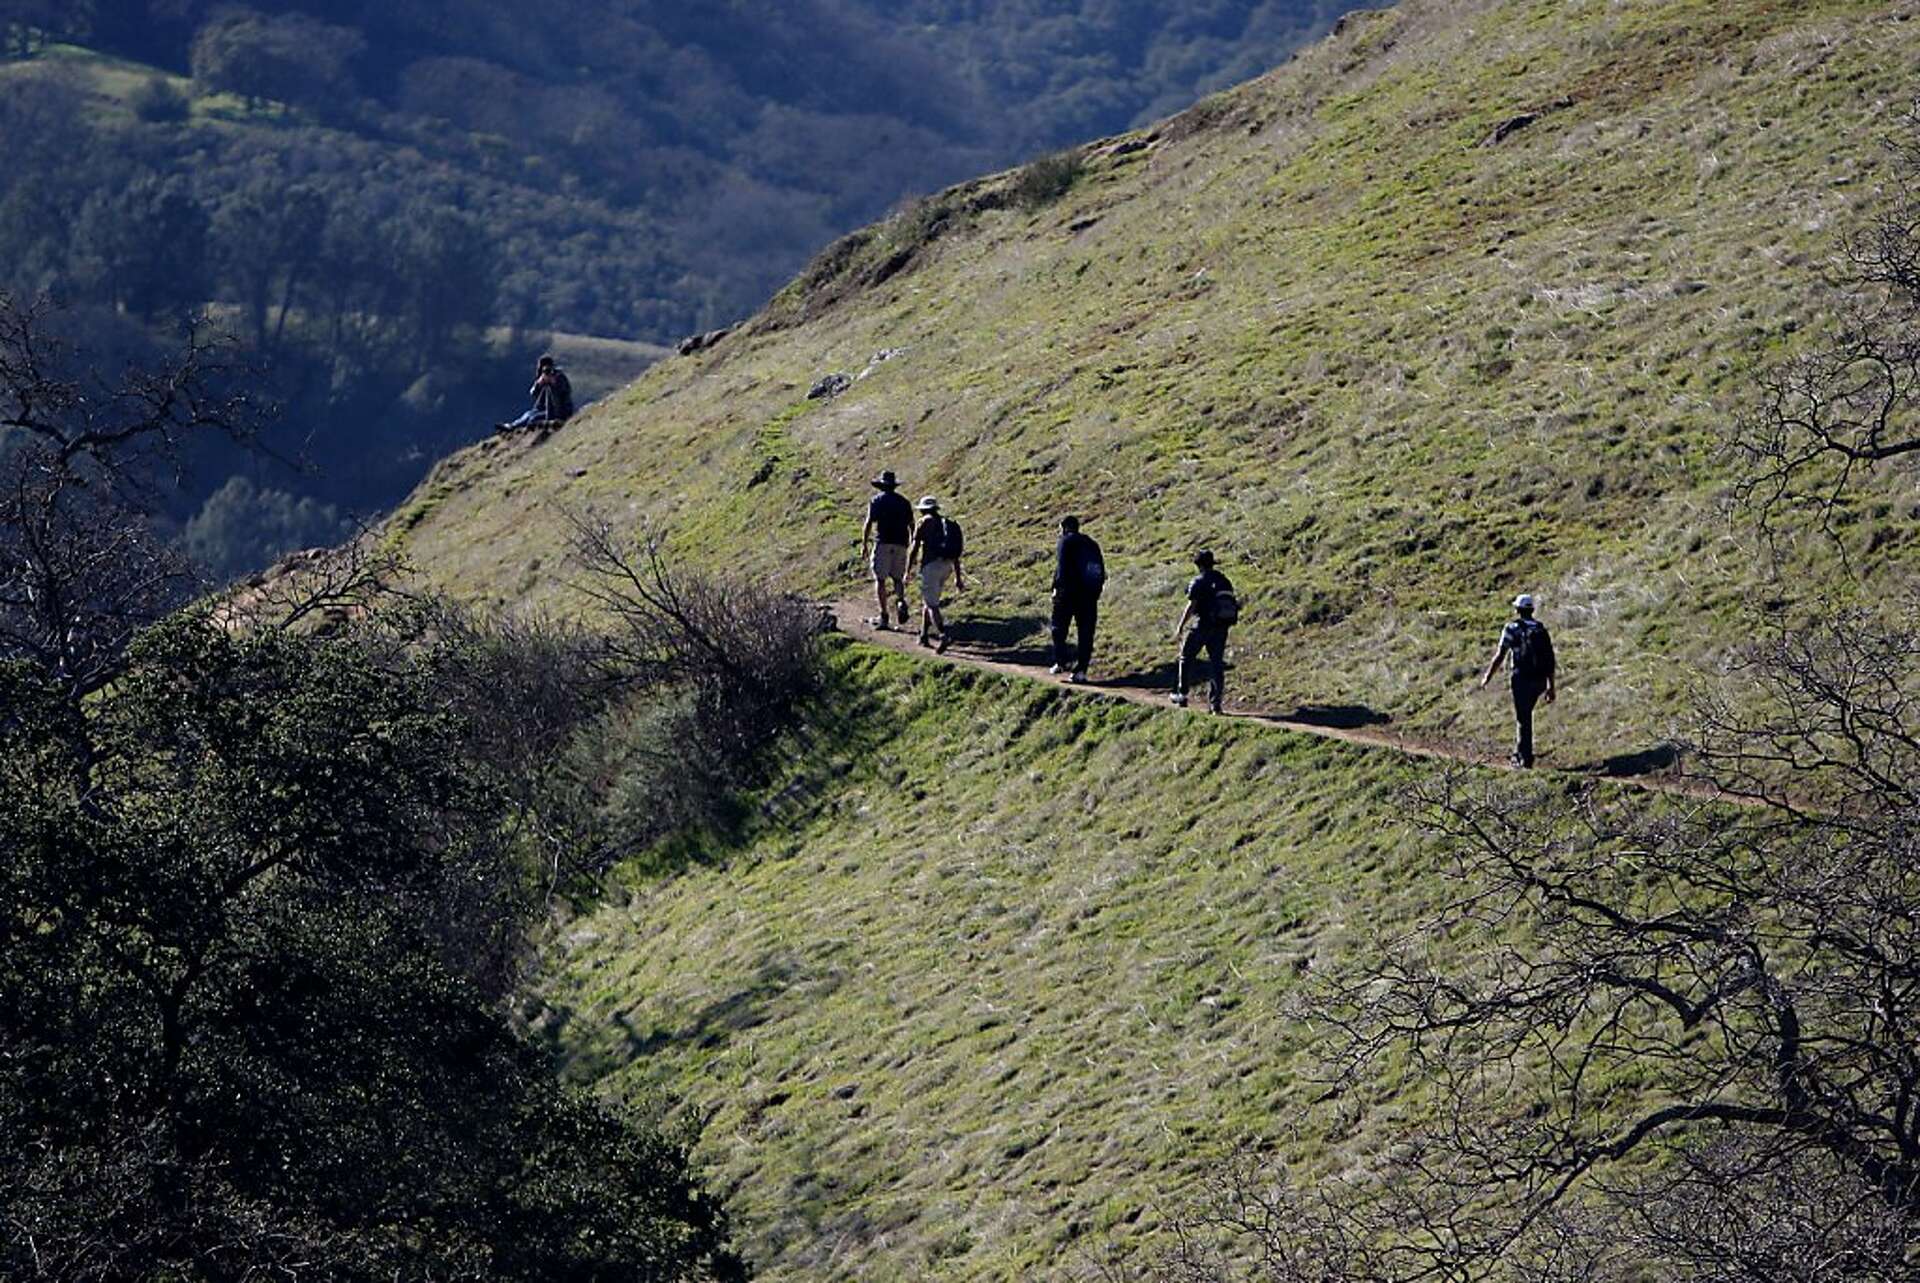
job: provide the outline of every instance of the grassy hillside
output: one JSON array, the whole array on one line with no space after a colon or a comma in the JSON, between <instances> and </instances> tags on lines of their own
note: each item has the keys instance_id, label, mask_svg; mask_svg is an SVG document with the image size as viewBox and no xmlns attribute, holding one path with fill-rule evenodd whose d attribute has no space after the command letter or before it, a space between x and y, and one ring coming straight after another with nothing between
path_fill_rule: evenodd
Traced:
<instances>
[{"instance_id":1,"label":"grassy hillside","mask_svg":"<svg viewBox=\"0 0 1920 1283\"><path fill-rule=\"evenodd\" d=\"M596 911L568 925L552 949L538 1023L569 1051L576 1071L623 1093L674 1092L711 1117L704 1148L766 1279L1056 1278L1109 1244L1150 1238L1210 1159L1303 1122L1313 1138L1297 1154L1381 1143L1412 1102L1369 1102L1364 1122L1302 1113L1313 1096L1313 1035L1283 1010L1299 978L1376 922L1405 923L1420 902L1428 856L1393 811L1422 766L1230 721L1180 718L847 646L833 661L839 696L737 838L708 845L703 866L661 882L636 873Z\"/></svg>"},{"instance_id":2,"label":"grassy hillside","mask_svg":"<svg viewBox=\"0 0 1920 1283\"><path fill-rule=\"evenodd\" d=\"M1117 674L1158 664L1192 545L1212 542L1249 597L1236 685L1274 705L1308 698L1358 703L1445 734L1489 721L1464 692L1511 594L1532 589L1559 630L1579 725L1559 741L1570 752L1641 748L1663 735L1683 665L1713 659L1758 571L1717 513L1728 475L1716 431L1745 405L1754 372L1808 330L1818 268L1837 232L1874 203L1882 139L1892 130L1920 33L1882 3L1421 3L1354 20L1288 66L1133 139L1143 150L1095 146L1066 196L1035 211L1009 202L1010 174L949 193L829 252L745 333L696 358L669 363L539 450L454 457L415 499L406 544L447 585L502 600L552 597L561 505L588 505L672 531L683 550L825 594L850 590L865 478L891 465L913 492L938 491L969 530L978 587L962 611L1019 630L1041 615L1052 519L1065 508L1085 514L1113 564L1105 668ZM815 378L834 370L867 377L831 403L804 399ZM1880 556L1904 555L1913 521L1900 510ZM1525 113L1538 118L1494 144L1497 127Z\"/></svg>"},{"instance_id":3,"label":"grassy hillside","mask_svg":"<svg viewBox=\"0 0 1920 1283\"><path fill-rule=\"evenodd\" d=\"M666 361L544 443L490 443L444 462L389 527L434 583L491 602L571 608L563 537L569 508L666 533L677 555L839 598L862 589L854 557L867 476L891 466L967 524L975 590L960 602L961 631L1005 645L1038 638L1056 516L1080 511L1112 567L1098 676L1140 676L1164 665L1190 549L1208 541L1245 591L1233 691L1248 702L1361 704L1413 733L1497 742L1504 703L1470 691L1513 591L1535 591L1560 640L1565 695L1542 729L1551 765L1646 749L1669 733L1690 676L1738 642L1744 599L1810 594L1832 550L1802 548L1794 579L1776 583L1723 507L1732 474L1719 430L1751 403L1754 374L1821 327L1818 271L1837 234L1880 205L1881 140L1896 129L1920 35L1899 5L1773 0L1412 2L1361 16L1284 68L1143 133L1088 146L1064 194L1016 171L953 190L831 248L749 326L705 354ZM713 1113L704 1150L729 1188L753 1255L772 1279L1070 1277L1086 1244L1146 1240L1209 1160L1241 1141L1289 1135L1307 1162L1384 1145L1420 1107L1417 1085L1310 1114L1313 1032L1284 1014L1301 975L1353 953L1365 927L1414 923L1434 857L1408 822L1403 790L1433 767L1254 726L1098 702L846 647L834 655L836 717L789 746L786 774L734 833L678 875L642 863L552 946L537 1019L582 1074L634 1094L664 1087ZM1852 517L1878 531L1868 584L1911 574L1915 510L1884 484ZM837 400L807 400L813 381L835 370L858 378Z\"/></svg>"}]
</instances>

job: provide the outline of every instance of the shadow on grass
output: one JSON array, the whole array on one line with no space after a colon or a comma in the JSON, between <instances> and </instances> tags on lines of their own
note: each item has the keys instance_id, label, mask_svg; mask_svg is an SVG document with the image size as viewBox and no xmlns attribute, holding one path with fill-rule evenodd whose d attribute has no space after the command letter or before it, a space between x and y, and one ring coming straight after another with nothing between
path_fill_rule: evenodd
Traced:
<instances>
[{"instance_id":1,"label":"shadow on grass","mask_svg":"<svg viewBox=\"0 0 1920 1283\"><path fill-rule=\"evenodd\" d=\"M1305 725L1335 729L1352 730L1388 724L1393 720L1390 715L1364 705L1354 704L1327 705L1319 704L1304 704L1290 712L1279 715L1281 720Z\"/></svg>"},{"instance_id":2,"label":"shadow on grass","mask_svg":"<svg viewBox=\"0 0 1920 1283\"><path fill-rule=\"evenodd\" d=\"M612 1020L624 1039L620 1050L629 1060L647 1057L674 1045L710 1049L720 1047L734 1034L762 1025L772 1018L771 1005L792 986L798 976L792 964L782 960L763 960L753 980L742 988L699 1009L686 1022L675 1028L640 1030L625 1011L616 1012Z\"/></svg>"},{"instance_id":3,"label":"shadow on grass","mask_svg":"<svg viewBox=\"0 0 1920 1283\"><path fill-rule=\"evenodd\" d=\"M1171 690L1178 668L1177 661L1168 660L1151 668L1101 679L1097 684L1118 688L1148 690Z\"/></svg>"},{"instance_id":4,"label":"shadow on grass","mask_svg":"<svg viewBox=\"0 0 1920 1283\"><path fill-rule=\"evenodd\" d=\"M1679 764L1680 756L1677 746L1669 742L1663 742L1650 748L1634 752L1619 754L1573 768L1582 772L1614 777L1632 777L1650 775L1669 771Z\"/></svg>"},{"instance_id":5,"label":"shadow on grass","mask_svg":"<svg viewBox=\"0 0 1920 1283\"><path fill-rule=\"evenodd\" d=\"M954 642L979 652L998 662L1047 664L1051 661L1048 621L1039 616L1027 615L970 614L950 606L947 612Z\"/></svg>"}]
</instances>

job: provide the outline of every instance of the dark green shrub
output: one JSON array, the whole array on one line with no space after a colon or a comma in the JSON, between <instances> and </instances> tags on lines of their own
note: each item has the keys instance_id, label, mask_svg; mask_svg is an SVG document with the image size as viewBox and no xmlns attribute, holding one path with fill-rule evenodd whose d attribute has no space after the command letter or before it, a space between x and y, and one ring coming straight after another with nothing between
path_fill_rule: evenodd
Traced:
<instances>
[{"instance_id":1,"label":"dark green shrub","mask_svg":"<svg viewBox=\"0 0 1920 1283\"><path fill-rule=\"evenodd\" d=\"M136 117L145 123L156 124L185 122L191 115L191 103L188 96L163 77L153 76L131 94L129 103Z\"/></svg>"},{"instance_id":2,"label":"dark green shrub","mask_svg":"<svg viewBox=\"0 0 1920 1283\"><path fill-rule=\"evenodd\" d=\"M1042 157L1024 166L1017 174L1012 185L1012 201L1022 209L1037 210L1057 201L1069 191L1084 171L1084 162L1078 150L1069 149Z\"/></svg>"}]
</instances>

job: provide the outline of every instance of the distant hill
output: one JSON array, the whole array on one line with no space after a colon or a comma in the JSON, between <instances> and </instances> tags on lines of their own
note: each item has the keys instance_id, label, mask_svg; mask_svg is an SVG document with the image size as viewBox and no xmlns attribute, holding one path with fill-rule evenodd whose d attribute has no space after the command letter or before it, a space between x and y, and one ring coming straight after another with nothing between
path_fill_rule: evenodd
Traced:
<instances>
[{"instance_id":1,"label":"distant hill","mask_svg":"<svg viewBox=\"0 0 1920 1283\"><path fill-rule=\"evenodd\" d=\"M1336 0L1217 0L1205 5L844 0L704 5L567 0L533 9L504 0L276 3L254 10L200 0L61 5L7 0L0 18L18 52L51 38L193 78L192 93L238 93L225 128L182 149L123 118L117 144L167 173L268 166L289 182L329 176L390 204L422 196L483 213L502 252L503 320L663 341L746 314L825 242L907 198L1066 143L1166 113L1280 60L1334 17ZM139 82L122 78L108 87L129 94Z\"/></svg>"}]
</instances>

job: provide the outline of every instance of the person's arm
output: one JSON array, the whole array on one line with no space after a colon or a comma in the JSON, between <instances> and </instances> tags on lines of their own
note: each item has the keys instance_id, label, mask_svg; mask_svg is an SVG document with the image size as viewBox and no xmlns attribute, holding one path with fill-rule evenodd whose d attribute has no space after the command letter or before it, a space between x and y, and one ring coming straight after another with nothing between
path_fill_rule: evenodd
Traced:
<instances>
[{"instance_id":1,"label":"person's arm","mask_svg":"<svg viewBox=\"0 0 1920 1283\"><path fill-rule=\"evenodd\" d=\"M875 521L871 508L870 506L862 529L860 559L862 564L866 564L870 557L870 543Z\"/></svg>"},{"instance_id":2,"label":"person's arm","mask_svg":"<svg viewBox=\"0 0 1920 1283\"><path fill-rule=\"evenodd\" d=\"M1508 644L1504 631L1480 683L1481 688L1486 687L1500 668L1508 649Z\"/></svg>"},{"instance_id":3,"label":"person's arm","mask_svg":"<svg viewBox=\"0 0 1920 1283\"><path fill-rule=\"evenodd\" d=\"M961 559L957 556L953 559L954 571L954 583L956 593L965 592L965 585Z\"/></svg>"},{"instance_id":4,"label":"person's arm","mask_svg":"<svg viewBox=\"0 0 1920 1283\"><path fill-rule=\"evenodd\" d=\"M908 556L906 566L906 573L911 576L919 562L923 541L923 532L922 528L917 527L910 539Z\"/></svg>"},{"instance_id":5,"label":"person's arm","mask_svg":"<svg viewBox=\"0 0 1920 1283\"><path fill-rule=\"evenodd\" d=\"M1056 565L1051 587L1051 594L1056 597L1061 593L1063 585L1067 582L1068 568L1068 539L1063 537L1056 546Z\"/></svg>"},{"instance_id":6,"label":"person's arm","mask_svg":"<svg viewBox=\"0 0 1920 1283\"><path fill-rule=\"evenodd\" d=\"M1556 696L1557 660L1552 653L1550 638L1548 643L1548 668L1544 697L1548 703L1554 703Z\"/></svg>"}]
</instances>

